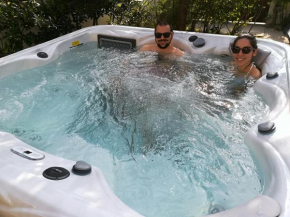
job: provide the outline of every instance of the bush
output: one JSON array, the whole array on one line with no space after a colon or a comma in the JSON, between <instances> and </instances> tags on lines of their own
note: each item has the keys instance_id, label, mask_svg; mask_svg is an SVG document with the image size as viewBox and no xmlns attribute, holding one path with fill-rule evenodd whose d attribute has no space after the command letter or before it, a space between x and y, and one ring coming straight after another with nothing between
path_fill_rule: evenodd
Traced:
<instances>
[{"instance_id":1,"label":"bush","mask_svg":"<svg viewBox=\"0 0 290 217\"><path fill-rule=\"evenodd\" d=\"M0 1L0 46L0 57L17 51L23 49L25 44L29 46L33 44L33 39L35 35L32 30L35 25L37 21L37 17L36 13L39 9L39 4L33 1L29 1L25 2L25 3L19 0L14 0L10 1Z\"/></svg>"},{"instance_id":2,"label":"bush","mask_svg":"<svg viewBox=\"0 0 290 217\"><path fill-rule=\"evenodd\" d=\"M186 28L184 30L219 33L222 27L227 26L228 21L232 21L232 27L228 29L230 34L235 34L245 25L255 17L263 4L268 0L242 0L238 1L234 0L145 0L141 1L131 0L81 0L29 0L25 1L19 0L0 0L0 56L7 55L20 50L25 47L44 42L79 29L82 27L82 23L88 19L93 19L95 24L97 24L97 19L105 14L110 15L110 22L114 24L145 27L154 27L157 21L161 19L165 19L171 23L174 29ZM179 7L184 1L188 7ZM290 1L288 0L275 0L278 1Z\"/></svg>"},{"instance_id":3,"label":"bush","mask_svg":"<svg viewBox=\"0 0 290 217\"><path fill-rule=\"evenodd\" d=\"M109 11L112 6L112 2L105 0L101 0L97 1L93 0L85 0L81 1L77 0L29 0L25 1L17 0L12 0L8 1L0 0L0 57L19 51L26 47L44 42L74 31L81 28L83 22L90 18L96 20L105 13Z\"/></svg>"}]
</instances>

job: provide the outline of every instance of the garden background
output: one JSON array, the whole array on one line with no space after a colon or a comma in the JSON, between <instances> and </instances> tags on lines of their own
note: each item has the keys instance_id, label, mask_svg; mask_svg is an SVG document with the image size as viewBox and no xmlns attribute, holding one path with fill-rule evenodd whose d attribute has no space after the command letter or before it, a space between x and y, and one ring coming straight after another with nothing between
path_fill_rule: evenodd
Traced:
<instances>
[{"instance_id":1,"label":"garden background","mask_svg":"<svg viewBox=\"0 0 290 217\"><path fill-rule=\"evenodd\" d=\"M24 1L18 0L0 0L0 57L8 55L30 46L36 45L55 38L69 33L90 25L98 25L100 22L110 24L124 25L153 28L158 20L166 20L172 24L175 30L234 35L242 31L243 27L251 23L250 27L246 31L251 32L253 26L262 23L273 28L286 32L290 24L290 0L195 0L85 0L81 1L77 0L28 0Z\"/></svg>"}]
</instances>

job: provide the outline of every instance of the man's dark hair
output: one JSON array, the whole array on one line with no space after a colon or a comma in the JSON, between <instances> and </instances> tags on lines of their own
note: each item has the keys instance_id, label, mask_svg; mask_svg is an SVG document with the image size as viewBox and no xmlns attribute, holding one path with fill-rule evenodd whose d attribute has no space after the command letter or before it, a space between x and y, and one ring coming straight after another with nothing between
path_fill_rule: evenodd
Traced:
<instances>
[{"instance_id":1,"label":"man's dark hair","mask_svg":"<svg viewBox=\"0 0 290 217\"><path fill-rule=\"evenodd\" d=\"M168 21L160 20L162 21L158 21L155 27L155 32L156 34L156 30L157 26L165 26L169 25L170 27L170 32L173 32L173 29L170 23L166 22Z\"/></svg>"}]
</instances>

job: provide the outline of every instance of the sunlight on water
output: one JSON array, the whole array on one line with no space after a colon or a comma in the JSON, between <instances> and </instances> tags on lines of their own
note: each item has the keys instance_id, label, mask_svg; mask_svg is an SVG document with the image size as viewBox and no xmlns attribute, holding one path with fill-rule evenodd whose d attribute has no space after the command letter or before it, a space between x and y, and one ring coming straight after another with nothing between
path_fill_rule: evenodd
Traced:
<instances>
[{"instance_id":1,"label":"sunlight on water","mask_svg":"<svg viewBox=\"0 0 290 217\"><path fill-rule=\"evenodd\" d=\"M258 122L269 110L260 97L254 94L253 88L246 88L236 80L230 71L231 58L211 55L187 55L178 59L171 57L162 57L154 53L145 52L122 51L111 49L98 49L93 42L65 53L54 62L46 66L14 74L0 81L0 130L12 133L30 145L50 153L73 160L83 160L100 168L103 172L111 188L122 201L138 212L148 217L160 216L165 217L189 217L207 215L210 205L218 204L227 210L260 194L263 188L263 178L256 161L251 154L249 148L244 144L243 135L253 124Z\"/></svg>"}]
</instances>

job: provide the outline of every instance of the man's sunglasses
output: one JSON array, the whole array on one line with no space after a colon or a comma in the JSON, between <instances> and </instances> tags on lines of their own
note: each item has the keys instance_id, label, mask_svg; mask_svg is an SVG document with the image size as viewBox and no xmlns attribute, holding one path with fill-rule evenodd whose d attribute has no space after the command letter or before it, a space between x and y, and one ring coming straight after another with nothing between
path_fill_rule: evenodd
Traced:
<instances>
[{"instance_id":1,"label":"man's sunglasses","mask_svg":"<svg viewBox=\"0 0 290 217\"><path fill-rule=\"evenodd\" d=\"M239 50L242 50L242 53L245 54L249 54L253 49L253 51L256 50L250 47L244 47L242 48L235 46L236 47L232 47L232 52L236 54L237 54L241 51Z\"/></svg>"},{"instance_id":2,"label":"man's sunglasses","mask_svg":"<svg viewBox=\"0 0 290 217\"><path fill-rule=\"evenodd\" d=\"M163 34L164 38L169 38L171 34L171 32L166 32L164 33L155 33L155 37L157 38L161 38Z\"/></svg>"}]
</instances>

